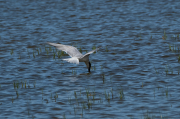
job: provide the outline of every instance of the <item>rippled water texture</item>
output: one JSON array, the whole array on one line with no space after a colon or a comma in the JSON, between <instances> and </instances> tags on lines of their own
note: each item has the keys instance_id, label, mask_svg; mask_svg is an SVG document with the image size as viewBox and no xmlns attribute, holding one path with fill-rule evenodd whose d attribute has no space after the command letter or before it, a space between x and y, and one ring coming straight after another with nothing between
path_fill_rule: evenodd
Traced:
<instances>
[{"instance_id":1,"label":"rippled water texture","mask_svg":"<svg viewBox=\"0 0 180 119\"><path fill-rule=\"evenodd\" d=\"M173 0L114 0L91 0L87 1L81 0L45 0L41 1L33 0L20 1L12 0L0 0L0 7L0 83L0 118L65 118L69 119L80 118L120 118L124 119L133 118L180 118L180 101L179 50L179 44L180 2ZM77 47L83 54L97 47L103 47L97 52L89 56L92 66L91 73L89 73L84 62L79 65L71 64L61 60L64 58L68 58L69 56L46 44L46 42L60 43Z\"/></svg>"}]
</instances>

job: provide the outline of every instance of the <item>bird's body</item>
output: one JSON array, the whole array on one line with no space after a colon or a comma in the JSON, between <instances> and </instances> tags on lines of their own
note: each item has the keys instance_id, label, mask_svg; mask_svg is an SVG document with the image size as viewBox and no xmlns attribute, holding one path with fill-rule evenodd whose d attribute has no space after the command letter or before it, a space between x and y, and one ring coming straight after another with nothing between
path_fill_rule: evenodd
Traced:
<instances>
[{"instance_id":1,"label":"bird's body","mask_svg":"<svg viewBox=\"0 0 180 119\"><path fill-rule=\"evenodd\" d=\"M96 49L89 52L84 55L80 53L77 49L78 48L76 48L72 46L60 44L52 43L47 42L49 43L47 44L54 46L58 49L63 51L67 53L71 58L63 59L64 60L68 62L73 63L79 64L79 62L85 62L85 63L87 67L89 72L90 72L91 64L89 61L89 55L98 50L99 48Z\"/></svg>"}]
</instances>

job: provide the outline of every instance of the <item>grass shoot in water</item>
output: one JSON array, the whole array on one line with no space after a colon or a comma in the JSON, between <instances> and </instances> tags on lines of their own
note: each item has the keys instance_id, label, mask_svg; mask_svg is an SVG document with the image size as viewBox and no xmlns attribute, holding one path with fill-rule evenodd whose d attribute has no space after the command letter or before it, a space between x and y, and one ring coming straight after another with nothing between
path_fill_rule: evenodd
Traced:
<instances>
[{"instance_id":1,"label":"grass shoot in water","mask_svg":"<svg viewBox=\"0 0 180 119\"><path fill-rule=\"evenodd\" d=\"M162 37L164 41L165 40L167 39L167 36L165 30L164 31L164 36Z\"/></svg>"},{"instance_id":2,"label":"grass shoot in water","mask_svg":"<svg viewBox=\"0 0 180 119\"><path fill-rule=\"evenodd\" d=\"M82 48L80 46L79 50L81 54L82 52Z\"/></svg>"},{"instance_id":3,"label":"grass shoot in water","mask_svg":"<svg viewBox=\"0 0 180 119\"><path fill-rule=\"evenodd\" d=\"M12 55L13 54L13 50L12 48L10 54Z\"/></svg>"},{"instance_id":4,"label":"grass shoot in water","mask_svg":"<svg viewBox=\"0 0 180 119\"><path fill-rule=\"evenodd\" d=\"M107 47L106 45L106 52L110 52L109 51Z\"/></svg>"},{"instance_id":5,"label":"grass shoot in water","mask_svg":"<svg viewBox=\"0 0 180 119\"><path fill-rule=\"evenodd\" d=\"M39 51L37 47L36 52L37 50L38 54L39 56Z\"/></svg>"},{"instance_id":6,"label":"grass shoot in water","mask_svg":"<svg viewBox=\"0 0 180 119\"><path fill-rule=\"evenodd\" d=\"M180 60L180 54L178 57L178 63Z\"/></svg>"},{"instance_id":7,"label":"grass shoot in water","mask_svg":"<svg viewBox=\"0 0 180 119\"><path fill-rule=\"evenodd\" d=\"M120 96L120 100L124 99L124 93L122 88L119 92Z\"/></svg>"},{"instance_id":8,"label":"grass shoot in water","mask_svg":"<svg viewBox=\"0 0 180 119\"><path fill-rule=\"evenodd\" d=\"M102 75L103 83L104 83L105 76L104 72Z\"/></svg>"},{"instance_id":9,"label":"grass shoot in water","mask_svg":"<svg viewBox=\"0 0 180 119\"><path fill-rule=\"evenodd\" d=\"M93 45L92 50L95 50L96 48L96 46L94 46ZM96 53L95 51L94 54Z\"/></svg>"},{"instance_id":10,"label":"grass shoot in water","mask_svg":"<svg viewBox=\"0 0 180 119\"><path fill-rule=\"evenodd\" d=\"M165 89L166 97L168 97L168 86L166 90Z\"/></svg>"},{"instance_id":11,"label":"grass shoot in water","mask_svg":"<svg viewBox=\"0 0 180 119\"><path fill-rule=\"evenodd\" d=\"M54 52L53 59L55 59L55 55L56 56Z\"/></svg>"},{"instance_id":12,"label":"grass shoot in water","mask_svg":"<svg viewBox=\"0 0 180 119\"><path fill-rule=\"evenodd\" d=\"M165 68L166 76L168 73L168 71L167 64Z\"/></svg>"}]
</instances>

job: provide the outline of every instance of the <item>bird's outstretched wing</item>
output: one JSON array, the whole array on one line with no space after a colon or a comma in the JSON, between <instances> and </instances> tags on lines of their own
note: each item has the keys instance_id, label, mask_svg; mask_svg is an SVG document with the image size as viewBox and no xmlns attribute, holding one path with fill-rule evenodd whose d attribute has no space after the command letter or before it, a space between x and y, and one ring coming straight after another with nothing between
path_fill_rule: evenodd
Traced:
<instances>
[{"instance_id":1,"label":"bird's outstretched wing","mask_svg":"<svg viewBox=\"0 0 180 119\"><path fill-rule=\"evenodd\" d=\"M83 57L87 56L93 53L101 48L101 47L97 48L96 49L89 52L82 56Z\"/></svg>"},{"instance_id":2,"label":"bird's outstretched wing","mask_svg":"<svg viewBox=\"0 0 180 119\"><path fill-rule=\"evenodd\" d=\"M47 42L47 44L54 46L58 49L63 51L67 53L70 57L82 57L83 55L77 50L78 49L72 46L60 44Z\"/></svg>"}]
</instances>

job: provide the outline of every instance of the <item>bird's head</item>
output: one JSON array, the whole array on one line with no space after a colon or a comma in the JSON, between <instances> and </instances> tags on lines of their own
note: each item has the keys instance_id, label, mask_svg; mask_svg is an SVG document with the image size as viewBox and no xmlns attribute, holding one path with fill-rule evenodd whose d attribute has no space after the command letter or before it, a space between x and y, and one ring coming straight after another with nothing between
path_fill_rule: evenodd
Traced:
<instances>
[{"instance_id":1,"label":"bird's head","mask_svg":"<svg viewBox=\"0 0 180 119\"><path fill-rule=\"evenodd\" d=\"M91 63L89 61L89 65L88 69L89 73L91 68Z\"/></svg>"}]
</instances>

